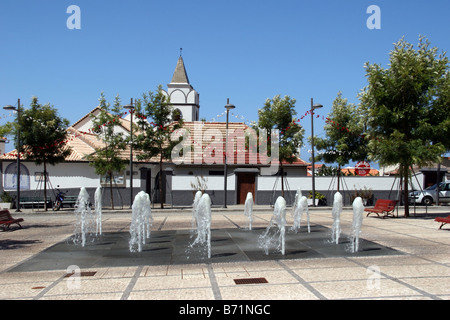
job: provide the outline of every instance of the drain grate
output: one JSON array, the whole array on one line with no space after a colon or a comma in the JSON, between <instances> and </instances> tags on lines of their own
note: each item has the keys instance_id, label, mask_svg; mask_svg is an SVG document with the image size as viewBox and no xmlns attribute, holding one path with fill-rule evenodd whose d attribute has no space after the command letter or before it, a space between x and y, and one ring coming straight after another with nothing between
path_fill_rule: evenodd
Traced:
<instances>
[{"instance_id":1,"label":"drain grate","mask_svg":"<svg viewBox=\"0 0 450 320\"><path fill-rule=\"evenodd\" d=\"M239 285L242 284L257 284L268 283L268 282L266 278L244 278L242 279L234 279L235 284Z\"/></svg>"},{"instance_id":2,"label":"drain grate","mask_svg":"<svg viewBox=\"0 0 450 320\"><path fill-rule=\"evenodd\" d=\"M81 277L85 277L94 276L96 273L96 271L87 271L83 272L80 272L79 275ZM65 275L65 278L67 278L75 274L76 273L69 273Z\"/></svg>"}]
</instances>

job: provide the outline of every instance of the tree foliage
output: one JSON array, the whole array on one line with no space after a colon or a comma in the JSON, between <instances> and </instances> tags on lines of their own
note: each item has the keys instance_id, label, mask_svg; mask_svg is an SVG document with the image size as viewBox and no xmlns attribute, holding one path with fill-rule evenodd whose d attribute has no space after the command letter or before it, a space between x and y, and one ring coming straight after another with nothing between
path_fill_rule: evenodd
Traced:
<instances>
[{"instance_id":1,"label":"tree foliage","mask_svg":"<svg viewBox=\"0 0 450 320\"><path fill-rule=\"evenodd\" d=\"M362 108L366 114L368 127L370 154L371 158L377 161L382 165L400 165L400 171L404 180L404 194L405 216L409 216L408 198L408 173L411 165L426 165L440 160L440 156L449 148L450 113L449 70L449 61L444 53L438 55L438 48L430 48L430 42L421 36L417 49L411 44L402 39L396 43L390 54L390 67L386 69L377 64L366 63L365 67L368 84L363 90L360 96Z\"/></svg>"},{"instance_id":2,"label":"tree foliage","mask_svg":"<svg viewBox=\"0 0 450 320\"><path fill-rule=\"evenodd\" d=\"M176 117L179 121L172 122L173 112L176 116L177 111L174 112L168 96L164 93L160 84L155 92L150 91L143 94L142 100L137 100L136 110L141 116L138 121L139 132L134 139L134 147L142 152L137 157L141 160L147 160L157 156L159 157L159 183L161 206L163 208L163 194L162 173L163 175L162 164L164 159L170 159L172 148L181 141L171 141L171 135L172 131L181 128L183 121L180 117Z\"/></svg>"},{"instance_id":3,"label":"tree foliage","mask_svg":"<svg viewBox=\"0 0 450 320\"><path fill-rule=\"evenodd\" d=\"M267 99L263 107L258 110L258 121L254 130L263 129L267 130L268 141L271 141L271 129L279 129L279 155L280 169L282 180L282 193L284 196L284 177L282 163L285 162L292 163L298 158L300 149L303 143L303 139L305 131L297 122L295 116L296 115L295 106L296 100L291 98L288 95L281 99L280 95L276 95L273 99ZM268 150L270 144L267 142Z\"/></svg>"},{"instance_id":4,"label":"tree foliage","mask_svg":"<svg viewBox=\"0 0 450 320\"><path fill-rule=\"evenodd\" d=\"M42 105L38 101L38 97L33 97L30 108L22 111L21 116L19 121L22 150L24 159L33 161L38 165L43 164L44 170L44 194L45 210L47 210L47 164L54 165L65 160L71 151L66 145L67 134L66 130L70 121L59 116L57 110L49 104Z\"/></svg>"},{"instance_id":5,"label":"tree foliage","mask_svg":"<svg viewBox=\"0 0 450 320\"><path fill-rule=\"evenodd\" d=\"M333 102L332 111L327 118L327 124L323 127L327 138L317 138L316 136L314 140L316 149L319 151L316 157L316 161L323 161L327 163L336 163L341 167L346 165L351 161L359 161L366 160L368 155L366 143L364 136L364 126L358 108L353 104L349 104L347 99L343 98L341 91Z\"/></svg>"},{"instance_id":6,"label":"tree foliage","mask_svg":"<svg viewBox=\"0 0 450 320\"><path fill-rule=\"evenodd\" d=\"M338 167L334 172L338 177L337 191L340 191L340 184L341 168L351 161L359 161L366 160L368 155L367 149L367 145L364 134L364 124L358 108L353 104L349 104L347 99L343 98L340 91L333 102L332 111L327 118L327 124L323 127L327 138L314 138L315 146L318 151L318 155L315 158L316 161L323 161L326 163L337 163Z\"/></svg>"},{"instance_id":7,"label":"tree foliage","mask_svg":"<svg viewBox=\"0 0 450 320\"><path fill-rule=\"evenodd\" d=\"M96 173L102 176L106 176L109 183L111 202L111 206L114 210L114 204L112 188L113 188L114 173L117 173L125 169L127 161L121 154L122 151L126 149L128 136L127 138L124 133L116 129L120 125L119 120L122 114L122 108L119 96L116 96L112 107L106 100L104 93L102 91L99 101L99 105L100 111L97 115L93 115L93 131L97 134L97 138L102 141L103 147L95 149L95 153L87 156L91 166L95 168Z\"/></svg>"}]
</instances>

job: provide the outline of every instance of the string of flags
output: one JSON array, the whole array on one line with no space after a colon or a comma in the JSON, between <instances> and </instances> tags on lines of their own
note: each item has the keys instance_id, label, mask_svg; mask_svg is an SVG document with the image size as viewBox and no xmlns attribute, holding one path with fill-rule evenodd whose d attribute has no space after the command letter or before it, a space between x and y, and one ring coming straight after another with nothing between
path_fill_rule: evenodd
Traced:
<instances>
[{"instance_id":1,"label":"string of flags","mask_svg":"<svg viewBox=\"0 0 450 320\"><path fill-rule=\"evenodd\" d=\"M79 131L75 134L71 134L69 138L61 141L57 141L50 145L39 147L40 150L42 150L54 147L58 145L65 144L84 135L89 134L95 134L101 128L120 120L129 113L133 113L137 117L140 119L147 119L147 117L134 111L126 111L121 114L114 117L112 120L89 129L88 131ZM341 128L341 130L351 133L349 129L345 127L340 125L334 121L329 118L322 115L316 114L310 110L308 110L299 118L292 121L292 123L299 122L309 115L313 115L316 118L320 118L326 122ZM251 124L253 125L257 122L248 120L243 116L235 113L231 113L232 116L239 120L243 120L246 125ZM159 125L152 121L148 123L158 130L170 130L170 126L165 126ZM221 117L226 116L226 112L225 111L213 118L209 122L214 122ZM19 155L16 153L9 155L17 158L17 156L21 157L25 154L22 151ZM280 130L281 134L291 128L289 125L288 127ZM38 122L42 125L40 126L45 126L46 124ZM27 154L30 155L31 154L28 150ZM38 120L30 119L29 120L37 121ZM360 136L364 137L364 133ZM6 156L5 152L2 156Z\"/></svg>"},{"instance_id":2,"label":"string of flags","mask_svg":"<svg viewBox=\"0 0 450 320\"><path fill-rule=\"evenodd\" d=\"M11 117L17 113L16 111L10 111L10 112L6 114L6 113L0 115L0 119L3 119Z\"/></svg>"}]
</instances>

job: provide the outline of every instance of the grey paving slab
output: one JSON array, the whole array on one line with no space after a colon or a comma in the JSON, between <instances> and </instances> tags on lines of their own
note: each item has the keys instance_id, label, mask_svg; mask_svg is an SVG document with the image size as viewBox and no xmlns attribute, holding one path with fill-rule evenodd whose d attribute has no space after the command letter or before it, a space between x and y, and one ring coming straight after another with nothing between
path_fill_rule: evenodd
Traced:
<instances>
[{"instance_id":1,"label":"grey paving slab","mask_svg":"<svg viewBox=\"0 0 450 320\"><path fill-rule=\"evenodd\" d=\"M84 247L78 244L74 244L71 237L50 247L24 262L12 268L9 272L53 270L64 269L71 265L76 265L82 268L96 268L129 266L162 265L232 262L247 261L264 261L268 260L343 257L352 257L403 254L398 251L364 239L360 239L360 250L355 253L350 252L347 237L342 235L340 244L335 244L330 242L330 229L320 225L312 225L310 234L305 228L296 233L292 231L286 232L285 251L284 255L275 248L271 249L267 255L258 244L258 238L265 232L265 228L258 228L251 230L234 228L230 229L211 229L211 259L207 255L207 250L205 246L193 245L196 234L189 230L177 230L153 231L143 247L142 252L130 252L128 245L130 237L129 232L109 232L88 240Z\"/></svg>"}]
</instances>

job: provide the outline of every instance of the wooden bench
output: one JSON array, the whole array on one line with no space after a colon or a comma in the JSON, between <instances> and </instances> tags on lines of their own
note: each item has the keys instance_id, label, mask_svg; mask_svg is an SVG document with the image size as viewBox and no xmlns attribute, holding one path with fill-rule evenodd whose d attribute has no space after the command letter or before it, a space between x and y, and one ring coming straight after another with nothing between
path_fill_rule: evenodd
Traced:
<instances>
[{"instance_id":1,"label":"wooden bench","mask_svg":"<svg viewBox=\"0 0 450 320\"><path fill-rule=\"evenodd\" d=\"M441 224L442 225L438 228L441 229L442 229L443 226L448 223L450 224L450 215L446 217L439 217L435 218L436 223L437 222L440 222Z\"/></svg>"},{"instance_id":2,"label":"wooden bench","mask_svg":"<svg viewBox=\"0 0 450 320\"><path fill-rule=\"evenodd\" d=\"M16 224L21 228L20 222L23 222L24 220L23 218L15 219L12 217L9 211L9 210L4 209L6 210L0 210L0 224L3 228L5 231L9 228L11 224Z\"/></svg>"},{"instance_id":3,"label":"wooden bench","mask_svg":"<svg viewBox=\"0 0 450 320\"><path fill-rule=\"evenodd\" d=\"M367 208L363 210L367 212L367 216L372 213L376 213L378 217L382 213L383 214L383 218L390 215L394 216L393 212L398 202L398 200L392 200L378 199L375 204L376 205L372 208Z\"/></svg>"}]
</instances>

